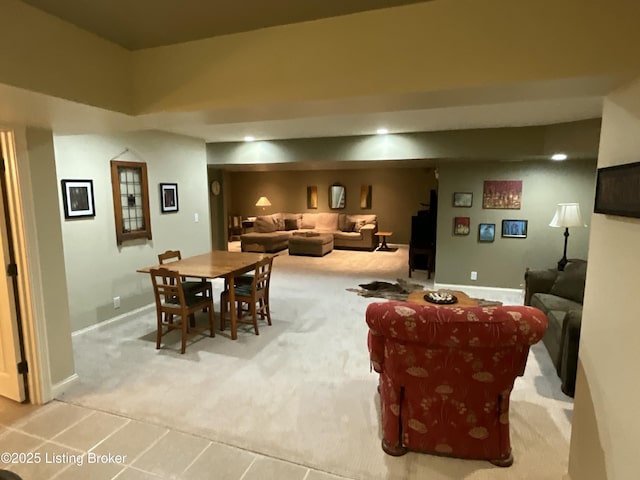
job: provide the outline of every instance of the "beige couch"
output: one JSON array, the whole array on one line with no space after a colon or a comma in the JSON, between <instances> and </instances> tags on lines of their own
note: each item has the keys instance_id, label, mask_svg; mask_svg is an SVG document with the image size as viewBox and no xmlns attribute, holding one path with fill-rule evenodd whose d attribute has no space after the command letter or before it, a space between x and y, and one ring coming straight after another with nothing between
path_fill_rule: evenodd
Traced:
<instances>
[{"instance_id":1,"label":"beige couch","mask_svg":"<svg viewBox=\"0 0 640 480\"><path fill-rule=\"evenodd\" d=\"M308 231L322 233L331 233L334 238L334 248L343 249L374 250L377 246L378 238L374 235L377 231L377 215L351 215L328 212L326 213L277 213L270 215L258 216L254 224L254 232L241 234L241 245L242 251L268 252L277 252L287 248L289 237L295 232Z\"/></svg>"}]
</instances>

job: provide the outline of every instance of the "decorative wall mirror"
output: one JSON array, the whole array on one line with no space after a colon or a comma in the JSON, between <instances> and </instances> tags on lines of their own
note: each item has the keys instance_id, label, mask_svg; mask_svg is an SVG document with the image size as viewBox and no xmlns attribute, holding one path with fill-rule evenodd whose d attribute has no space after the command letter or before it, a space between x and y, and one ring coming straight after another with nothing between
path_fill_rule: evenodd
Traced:
<instances>
[{"instance_id":1,"label":"decorative wall mirror","mask_svg":"<svg viewBox=\"0 0 640 480\"><path fill-rule=\"evenodd\" d=\"M332 209L341 209L345 208L346 202L346 191L344 186L338 184L334 184L329 187L329 207Z\"/></svg>"},{"instance_id":2,"label":"decorative wall mirror","mask_svg":"<svg viewBox=\"0 0 640 480\"><path fill-rule=\"evenodd\" d=\"M140 162L130 162L111 160L111 175L117 243L120 246L124 241L139 238L152 239L150 221L147 174L146 163Z\"/></svg>"}]
</instances>

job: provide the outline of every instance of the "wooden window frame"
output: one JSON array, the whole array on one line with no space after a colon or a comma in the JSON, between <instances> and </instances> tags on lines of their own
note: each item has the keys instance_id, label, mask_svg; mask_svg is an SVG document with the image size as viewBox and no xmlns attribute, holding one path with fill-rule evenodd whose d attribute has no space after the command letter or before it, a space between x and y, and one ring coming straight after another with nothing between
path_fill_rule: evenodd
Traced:
<instances>
[{"instance_id":1,"label":"wooden window frame","mask_svg":"<svg viewBox=\"0 0 640 480\"><path fill-rule=\"evenodd\" d=\"M111 176L117 244L121 245L124 241L142 238L152 239L150 218L147 167L145 162L131 162L125 161L111 160ZM135 169L139 170L142 206L142 211L144 222L144 228L133 231L125 231L123 220L123 211L121 199L121 184L119 172L120 168Z\"/></svg>"}]
</instances>

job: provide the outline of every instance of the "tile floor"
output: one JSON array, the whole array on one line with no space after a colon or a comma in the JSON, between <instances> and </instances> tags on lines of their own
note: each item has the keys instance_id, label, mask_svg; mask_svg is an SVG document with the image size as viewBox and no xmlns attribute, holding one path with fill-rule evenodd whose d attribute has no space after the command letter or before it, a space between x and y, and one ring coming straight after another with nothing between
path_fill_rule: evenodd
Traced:
<instances>
[{"instance_id":1,"label":"tile floor","mask_svg":"<svg viewBox=\"0 0 640 480\"><path fill-rule=\"evenodd\" d=\"M339 480L344 478L219 443L200 437L156 425L56 401L43 406L22 405L0 398L0 470L10 470L26 480L69 480L83 478L94 480L150 480L169 479L192 480L276 480ZM6 459L7 453L14 458Z\"/></svg>"}]
</instances>

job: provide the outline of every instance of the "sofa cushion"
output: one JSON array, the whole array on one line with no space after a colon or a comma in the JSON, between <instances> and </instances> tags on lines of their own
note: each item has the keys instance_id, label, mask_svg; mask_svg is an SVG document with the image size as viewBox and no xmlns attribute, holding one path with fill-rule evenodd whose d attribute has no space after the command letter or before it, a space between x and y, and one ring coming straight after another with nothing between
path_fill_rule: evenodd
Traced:
<instances>
[{"instance_id":1,"label":"sofa cushion","mask_svg":"<svg viewBox=\"0 0 640 480\"><path fill-rule=\"evenodd\" d=\"M562 311L566 312L570 310L578 310L582 311L582 304L565 298L550 294L536 293L531 297L531 305L541 310L546 313L552 311Z\"/></svg>"},{"instance_id":2,"label":"sofa cushion","mask_svg":"<svg viewBox=\"0 0 640 480\"><path fill-rule=\"evenodd\" d=\"M257 216L254 225L254 231L258 233L269 233L277 231L279 226L277 220L271 215Z\"/></svg>"},{"instance_id":3,"label":"sofa cushion","mask_svg":"<svg viewBox=\"0 0 640 480\"><path fill-rule=\"evenodd\" d=\"M314 229L316 226L316 222L318 214L316 213L303 213L302 215L300 228L305 229Z\"/></svg>"},{"instance_id":4,"label":"sofa cushion","mask_svg":"<svg viewBox=\"0 0 640 480\"><path fill-rule=\"evenodd\" d=\"M302 224L302 214L300 213L284 213L283 212L282 217L285 223L285 228L283 229L287 230L286 225L286 221L289 220L295 220L295 221L297 225L295 229L300 229Z\"/></svg>"},{"instance_id":5,"label":"sofa cushion","mask_svg":"<svg viewBox=\"0 0 640 480\"><path fill-rule=\"evenodd\" d=\"M572 300L579 303L583 303L587 262L569 262L565 267L564 271L558 272L558 275L550 291L551 294Z\"/></svg>"},{"instance_id":6,"label":"sofa cushion","mask_svg":"<svg viewBox=\"0 0 640 480\"><path fill-rule=\"evenodd\" d=\"M343 232L354 232L355 230L355 226L356 226L355 222L345 222L343 226L342 226L340 230Z\"/></svg>"},{"instance_id":7,"label":"sofa cushion","mask_svg":"<svg viewBox=\"0 0 640 480\"><path fill-rule=\"evenodd\" d=\"M324 231L338 231L338 213L318 213L317 215L316 224L315 228Z\"/></svg>"}]
</instances>

